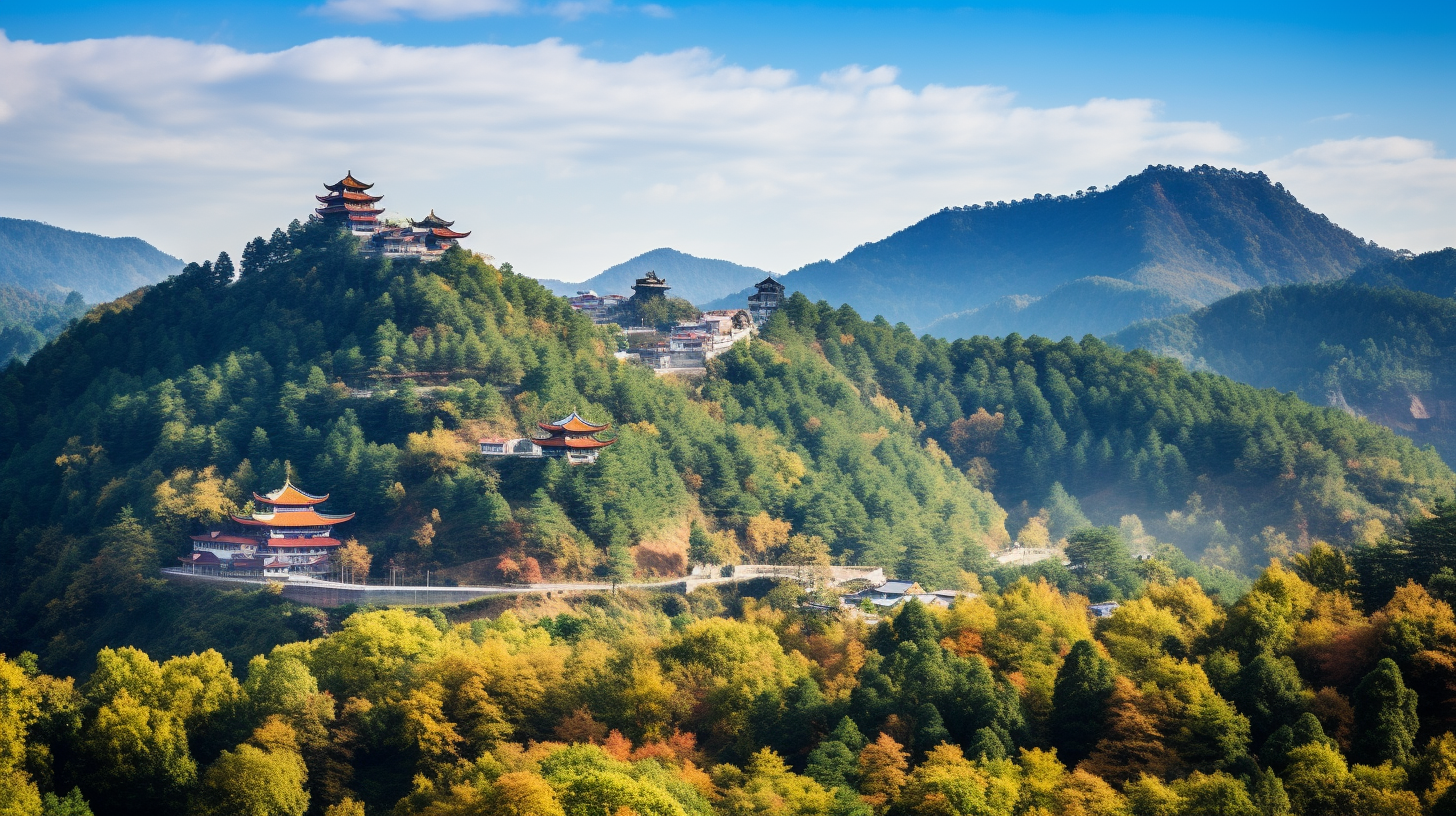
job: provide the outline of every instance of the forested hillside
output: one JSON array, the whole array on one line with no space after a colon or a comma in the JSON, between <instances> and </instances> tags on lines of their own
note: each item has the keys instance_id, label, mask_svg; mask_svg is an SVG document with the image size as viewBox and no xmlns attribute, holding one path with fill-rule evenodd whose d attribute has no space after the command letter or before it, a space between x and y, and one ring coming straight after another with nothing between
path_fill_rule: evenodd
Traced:
<instances>
[{"instance_id":1,"label":"forested hillside","mask_svg":"<svg viewBox=\"0 0 1456 816\"><path fill-rule=\"evenodd\" d=\"M626 816L899 816L1425 816L1456 806L1456 759L1450 666L1456 661L1456 617L1447 601L1456 576L1403 584L1377 599L1341 552L1320 543L1288 568L1273 564L1235 604L1221 603L1158 557L1135 563L1118 535L1092 530L1077 540L1100 554L1082 569L1130 576L1136 594L1105 618L1093 619L1084 596L1023 578L940 610L910 600L874 626L854 613L825 613L791 583L742 597L705 587L688 596L623 593L570 603L539 598L515 610L360 611L313 637L231 664L213 650L156 661L135 648L103 649L84 683L53 676L29 652L0 662L5 705L0 792L10 813L115 816L359 816L389 812L401 816ZM1435 538L1449 546L1453 507Z\"/></svg>"},{"instance_id":2,"label":"forested hillside","mask_svg":"<svg viewBox=\"0 0 1456 816\"><path fill-rule=\"evenodd\" d=\"M1135 322L1182 314L1200 307L1200 303L1152 288L1106 277L1088 277L1061 285L1041 297L1021 295L1004 297L989 305L939 318L926 327L927 333L950 339L980 335L1002 337L1015 333L1055 338L1109 333Z\"/></svg>"},{"instance_id":3,"label":"forested hillside","mask_svg":"<svg viewBox=\"0 0 1456 816\"><path fill-rule=\"evenodd\" d=\"M331 507L360 514L346 529L373 553L376 573L440 571L475 581L524 576L589 577L635 553L641 572L682 573L693 519L722 557L772 558L789 545L915 574L917 560L984 569L986 547L1006 540L1003 511L932 445L921 442L915 423L890 401L858 389L804 344L740 346L724 362L724 376L694 386L615 361L611 336L532 280L459 251L426 266L359 257L353 241L320 224L295 225L245 249L236 283L230 258L194 265L136 298L102 306L0 382L0 448L13 452L0 467L0 553L4 566L0 649L39 649L50 665L77 665L103 644L141 643L172 652L220 644L243 651L266 639L290 640L314 624L287 605L194 603L198 596L159 586L154 571L187 550L187 535L216 524L255 490L274 489L290 469L296 482L332 496ZM481 433L517 433L573 411L613 424L617 442L597 466L572 469L556 461L487 462L472 451ZM246 609L246 635L233 634Z\"/></svg>"},{"instance_id":4,"label":"forested hillside","mask_svg":"<svg viewBox=\"0 0 1456 816\"><path fill-rule=\"evenodd\" d=\"M0 365L17 358L22 361L61 331L70 320L81 316L88 308L80 294L74 291L64 296L40 294L16 287L0 285Z\"/></svg>"},{"instance_id":5,"label":"forested hillside","mask_svg":"<svg viewBox=\"0 0 1456 816\"><path fill-rule=\"evenodd\" d=\"M87 302L97 303L114 299L139 287L155 283L178 271L183 263L138 238L113 238L59 228L41 222L0 217L0 285L10 285L44 295L64 298L69 292L78 291Z\"/></svg>"},{"instance_id":6,"label":"forested hillside","mask_svg":"<svg viewBox=\"0 0 1456 816\"><path fill-rule=\"evenodd\" d=\"M1392 256L1390 252L1368 243L1300 204L1291 193L1262 174L1200 166L1189 170L1155 165L1111 188L946 209L885 239L860 246L837 261L811 264L785 276L783 283L815 300L823 299L908 324L919 331L947 314L981 308L1010 295L1041 297L1072 281L1095 276L1114 278L1159 292L1179 302L1209 303L1239 290L1271 284L1332 280L1346 277L1367 263ZM1126 310L1123 292L1107 289L1096 301L1077 304L1040 319L1074 328L1057 334L1077 337L1096 330L1081 315ZM962 322L963 336L999 333L972 320ZM1142 316L1126 311L1129 322Z\"/></svg>"},{"instance_id":7,"label":"forested hillside","mask_svg":"<svg viewBox=\"0 0 1456 816\"><path fill-rule=\"evenodd\" d=\"M1406 254L1367 266L1351 277L1351 282L1378 287L1394 287L1414 290L1444 298L1456 298L1456 248L1449 248L1415 255Z\"/></svg>"},{"instance_id":8,"label":"forested hillside","mask_svg":"<svg viewBox=\"0 0 1456 816\"><path fill-rule=\"evenodd\" d=\"M636 279L654 271L672 286L671 295L696 304L704 304L751 286L769 276L767 271L722 260L701 258L669 248L658 248L642 254L580 282L541 279L541 283L558 295L570 296L581 290L592 290L600 294L632 294L631 288ZM745 303L740 300L734 307L743 308Z\"/></svg>"},{"instance_id":9,"label":"forested hillside","mask_svg":"<svg viewBox=\"0 0 1456 816\"><path fill-rule=\"evenodd\" d=\"M1292 539L1314 536L1370 541L1399 528L1407 516L1454 494L1456 478L1438 455L1380 427L1337 410L1314 407L1292 395L1260 390L1216 375L1189 371L1178 362L1142 351L1123 352L1094 339L1055 342L1038 337L947 341L917 337L906 326L862 319L850 309L812 303L797 293L765 331L772 340L790 334L814 341L829 362L852 378L863 392L879 391L907 409L954 462L991 490L1013 516L1013 534L1026 514L1017 507L1054 509L1069 493L1097 523L1116 523L1123 514L1136 514L1162 538L1180 543L1195 556L1212 546L1226 564L1259 564Z\"/></svg>"},{"instance_id":10,"label":"forested hillside","mask_svg":"<svg viewBox=\"0 0 1456 816\"><path fill-rule=\"evenodd\" d=\"M359 257L356 241L321 223L294 224L246 247L237 270L227 254L90 313L0 380L0 563L0 683L0 803L22 815L523 816L818 816L1284 816L1441 814L1456 806L1451 667L1456 664L1455 477L1435 454L1366 421L1093 339L940 340L795 294L752 342L739 343L692 383L615 361L613 328L595 326L535 281L456 249L430 265ZM156 576L187 540L288 475L358 517L345 529L371 553L376 580L392 568L490 580L679 572L693 560L866 561L908 578L967 590L948 611L908 602L876 622L790 583L666 596L627 591L572 600L539 596L438 611L321 611L286 602L273 592L177 588ZM616 441L594 466L477 457L471 443L481 433L514 433L573 410L613 425ZM997 566L986 556L1010 528L1027 544L1065 539L1069 563ZM1122 601L1106 619L1089 615L1088 599Z\"/></svg>"},{"instance_id":11,"label":"forested hillside","mask_svg":"<svg viewBox=\"0 0 1456 816\"><path fill-rule=\"evenodd\" d=\"M1422 444L1434 444L1449 461L1456 461L1456 307L1456 301L1402 288L1376 288L1344 283L1276 287L1240 293L1189 315L1135 324L1109 337L1118 346L1144 348L1256 386L1294 392L1311 403L1345 408L1396 430Z\"/></svg>"}]
</instances>

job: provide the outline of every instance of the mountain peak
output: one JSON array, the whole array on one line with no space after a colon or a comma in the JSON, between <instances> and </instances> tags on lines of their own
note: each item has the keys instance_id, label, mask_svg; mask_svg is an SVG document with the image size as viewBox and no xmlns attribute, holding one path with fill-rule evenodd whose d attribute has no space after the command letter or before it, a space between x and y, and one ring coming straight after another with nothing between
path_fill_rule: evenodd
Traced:
<instances>
[{"instance_id":1,"label":"mountain peak","mask_svg":"<svg viewBox=\"0 0 1456 816\"><path fill-rule=\"evenodd\" d=\"M672 294L700 305L749 286L771 274L765 270L716 259L701 258L669 247L661 247L643 253L583 281L575 282L546 279L539 281L558 295L568 296L583 290L592 290L602 294L629 294L633 281L652 270L672 286Z\"/></svg>"},{"instance_id":2,"label":"mountain peak","mask_svg":"<svg viewBox=\"0 0 1456 816\"><path fill-rule=\"evenodd\" d=\"M945 315L979 309L1009 295L1044 296L1069 282L1092 277L1119 279L1157 294L1167 303L1205 304L1242 289L1271 284L1341 279L1364 265L1391 255L1300 204L1292 193L1263 173L1198 165L1191 169L1155 164L1112 187L946 208L880 241L859 246L837 261L813 263L785 276L784 283L814 299L845 300L858 309L922 329Z\"/></svg>"}]
</instances>

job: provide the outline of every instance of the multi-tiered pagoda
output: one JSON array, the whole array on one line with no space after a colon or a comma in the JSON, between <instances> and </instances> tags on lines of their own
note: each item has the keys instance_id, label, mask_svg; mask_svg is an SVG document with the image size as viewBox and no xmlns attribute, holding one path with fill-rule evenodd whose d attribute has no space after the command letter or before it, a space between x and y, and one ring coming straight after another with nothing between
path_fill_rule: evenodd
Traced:
<instances>
[{"instance_id":1,"label":"multi-tiered pagoda","mask_svg":"<svg viewBox=\"0 0 1456 816\"><path fill-rule=\"evenodd\" d=\"M216 531L191 537L194 552L179 560L201 572L261 575L267 577L319 577L335 571L334 554L341 542L332 535L332 527L353 518L355 514L331 515L322 513L316 508L328 499L328 495L318 496L303 492L286 480L284 486L266 495L253 494L254 501L269 508L246 516L233 515L231 520L245 529L240 533L226 533Z\"/></svg>"},{"instance_id":2,"label":"multi-tiered pagoda","mask_svg":"<svg viewBox=\"0 0 1456 816\"><path fill-rule=\"evenodd\" d=\"M383 196L374 196L366 193L374 185L361 182L353 177L351 171L337 183L323 185L331 192L325 196L314 196L323 205L315 210L319 217L348 228L353 235L371 236L379 227L378 216L385 211L376 206Z\"/></svg>"}]
</instances>

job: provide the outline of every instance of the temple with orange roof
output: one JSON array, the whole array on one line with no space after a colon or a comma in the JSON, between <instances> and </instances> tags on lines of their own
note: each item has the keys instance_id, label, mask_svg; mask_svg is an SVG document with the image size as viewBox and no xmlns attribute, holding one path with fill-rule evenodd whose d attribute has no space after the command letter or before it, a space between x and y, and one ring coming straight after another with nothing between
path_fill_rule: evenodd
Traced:
<instances>
[{"instance_id":1,"label":"temple with orange roof","mask_svg":"<svg viewBox=\"0 0 1456 816\"><path fill-rule=\"evenodd\" d=\"M366 193L374 185L361 182L353 177L351 170L344 178L333 184L324 184L325 188L331 192L325 196L314 196L322 204L315 211L319 218L336 223L358 236L372 236L379 227L378 216L385 211L376 205L383 198Z\"/></svg>"},{"instance_id":2,"label":"temple with orange roof","mask_svg":"<svg viewBox=\"0 0 1456 816\"><path fill-rule=\"evenodd\" d=\"M472 233L453 230L454 222L439 218L432 209L426 218L418 220L408 219L408 227L397 223L383 223L378 218L385 210L377 206L383 197L366 192L375 185L358 181L350 172L339 182L323 185L331 192L326 196L316 196L321 205L315 211L318 218L335 223L360 239L360 251L367 254L391 258L416 258L427 261L436 259Z\"/></svg>"},{"instance_id":3,"label":"temple with orange roof","mask_svg":"<svg viewBox=\"0 0 1456 816\"><path fill-rule=\"evenodd\" d=\"M596 463L601 449L613 444L616 440L600 440L596 435L610 428L610 424L595 424L587 421L574 412L566 418L552 422L539 422L538 427L548 436L532 438L502 438L486 437L479 440L481 455L526 458L560 458L572 465Z\"/></svg>"},{"instance_id":4,"label":"temple with orange roof","mask_svg":"<svg viewBox=\"0 0 1456 816\"><path fill-rule=\"evenodd\" d=\"M321 513L318 508L329 496L308 494L286 481L282 487L265 495L253 494L254 502L269 509L244 516L234 515L230 519L244 530L234 533L216 531L192 536L192 553L179 559L195 571L205 573L259 575L276 578L321 577L337 571L335 553L342 542L332 535L332 527L355 518L354 514L336 515Z\"/></svg>"}]
</instances>

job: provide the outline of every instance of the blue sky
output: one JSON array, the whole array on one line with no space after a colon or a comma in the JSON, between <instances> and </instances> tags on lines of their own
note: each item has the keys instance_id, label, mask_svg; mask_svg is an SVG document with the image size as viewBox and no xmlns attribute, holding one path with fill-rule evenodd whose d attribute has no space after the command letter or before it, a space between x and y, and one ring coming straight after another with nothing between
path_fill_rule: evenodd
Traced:
<instances>
[{"instance_id":1,"label":"blue sky","mask_svg":"<svg viewBox=\"0 0 1456 816\"><path fill-rule=\"evenodd\" d=\"M302 179L352 169L378 177L406 210L437 200L483 228L480 247L541 275L579 278L662 243L783 271L878 238L941 206L1110 183L1154 160L1262 168L1343 225L1383 243L1428 249L1455 243L1456 169L1456 4L1200 3L1196 4L932 3L660 4L513 0L340 0L216 3L104 2L0 3L0 24L19 66L63 75L33 83L48 112L0 86L0 136L28 147L0 168L14 183L4 213L99 231L130 230L168 250L194 256L299 209ZM322 128L300 123L312 115L341 117L312 83L335 56L318 44L336 37L369 37L377 59L408 62L351 104L367 117L389 117L374 101L404 94L482 111L443 130L423 114L320 150ZM56 133L89 173L108 173L126 188L121 197L195 223L183 239L108 200L80 212L53 191L69 182ZM255 178L239 195L259 210L233 224L175 202L197 195L219 162L218 150ZM236 142L217 140L189 118L151 107L162 98L227 119L246 109L254 121L228 123ZM398 155L435 144L441 157L427 172L401 173ZM126 47L138 35L187 45L154 65L154 49ZM167 77L190 62L222 80L180 85ZM604 92L621 93L617 119L591 104ZM423 77L453 71L442 88L417 92ZM275 55L267 68L234 68L247 55ZM643 66L639 56L686 54L693 58ZM99 54L71 46L86 38L113 42ZM455 86L479 71L501 86ZM1021 153L996 132L1020 127ZM672 98L698 94L700 107L674 108ZM511 47L476 60L478 43ZM925 89L958 89L950 103ZM171 137L180 146L166 152L149 148ZM23 40L52 47L38 51L14 48ZM139 79L112 78L140 65ZM264 138L274 150L248 154ZM276 56L299 46L300 60ZM362 167L333 167L332 156Z\"/></svg>"}]
</instances>

